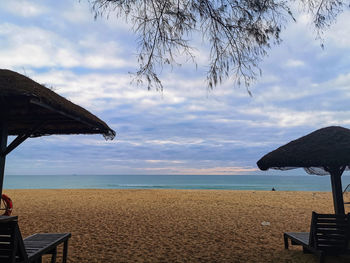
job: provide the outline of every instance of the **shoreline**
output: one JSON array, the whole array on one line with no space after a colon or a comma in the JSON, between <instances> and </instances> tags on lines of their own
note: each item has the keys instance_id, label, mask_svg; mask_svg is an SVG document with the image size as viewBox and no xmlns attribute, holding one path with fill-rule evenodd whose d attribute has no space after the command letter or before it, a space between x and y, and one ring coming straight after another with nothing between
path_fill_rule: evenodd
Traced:
<instances>
[{"instance_id":1,"label":"shoreline","mask_svg":"<svg viewBox=\"0 0 350 263\"><path fill-rule=\"evenodd\" d=\"M18 215L20 228L24 237L37 232L72 232L72 237L69 243L69 262L318 262L318 258L311 254L303 254L300 248L284 249L282 236L285 231L309 231L312 210L321 213L333 213L332 193L326 192L263 191L241 190L219 190L125 189L30 189L28 190L4 190L10 196L14 203L13 215ZM347 262L349 258L345 259L336 262ZM263 222L270 222L264 226ZM59 256L56 262L60 262Z\"/></svg>"}]
</instances>

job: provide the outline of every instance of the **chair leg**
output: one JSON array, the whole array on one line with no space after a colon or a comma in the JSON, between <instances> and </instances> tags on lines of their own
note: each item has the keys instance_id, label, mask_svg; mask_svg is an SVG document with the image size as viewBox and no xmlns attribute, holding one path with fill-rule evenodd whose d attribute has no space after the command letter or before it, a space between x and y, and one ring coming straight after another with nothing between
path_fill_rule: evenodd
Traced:
<instances>
[{"instance_id":1,"label":"chair leg","mask_svg":"<svg viewBox=\"0 0 350 263\"><path fill-rule=\"evenodd\" d=\"M65 263L67 262L68 248L68 239L64 242L63 255L62 262Z\"/></svg>"},{"instance_id":2,"label":"chair leg","mask_svg":"<svg viewBox=\"0 0 350 263\"><path fill-rule=\"evenodd\" d=\"M57 247L54 247L56 248L52 251L51 262L51 263L55 263L56 262L57 252Z\"/></svg>"},{"instance_id":3,"label":"chair leg","mask_svg":"<svg viewBox=\"0 0 350 263\"><path fill-rule=\"evenodd\" d=\"M325 254L321 252L320 257L320 261L318 262L323 263L325 262Z\"/></svg>"},{"instance_id":4,"label":"chair leg","mask_svg":"<svg viewBox=\"0 0 350 263\"><path fill-rule=\"evenodd\" d=\"M303 253L307 254L311 254L312 253L307 247L303 246Z\"/></svg>"},{"instance_id":5,"label":"chair leg","mask_svg":"<svg viewBox=\"0 0 350 263\"><path fill-rule=\"evenodd\" d=\"M288 249L289 245L288 244L288 238L284 233L284 245L285 249Z\"/></svg>"}]
</instances>

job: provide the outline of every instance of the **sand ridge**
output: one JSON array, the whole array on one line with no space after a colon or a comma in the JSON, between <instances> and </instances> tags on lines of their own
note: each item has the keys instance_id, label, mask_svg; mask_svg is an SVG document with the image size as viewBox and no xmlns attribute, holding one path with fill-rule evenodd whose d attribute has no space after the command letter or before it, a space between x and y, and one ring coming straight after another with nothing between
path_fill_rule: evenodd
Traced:
<instances>
[{"instance_id":1,"label":"sand ridge","mask_svg":"<svg viewBox=\"0 0 350 263\"><path fill-rule=\"evenodd\" d=\"M318 258L312 255L303 254L300 249L284 250L282 234L288 231L308 231L312 212L333 213L331 193L317 192L306 192L203 190L84 190L73 190L4 190L14 201L14 215L19 215L19 224L24 237L37 232L72 232L72 237L69 244L69 262L318 262ZM326 262L349 262L350 258L331 258ZM263 226L262 222L270 222Z\"/></svg>"}]
</instances>

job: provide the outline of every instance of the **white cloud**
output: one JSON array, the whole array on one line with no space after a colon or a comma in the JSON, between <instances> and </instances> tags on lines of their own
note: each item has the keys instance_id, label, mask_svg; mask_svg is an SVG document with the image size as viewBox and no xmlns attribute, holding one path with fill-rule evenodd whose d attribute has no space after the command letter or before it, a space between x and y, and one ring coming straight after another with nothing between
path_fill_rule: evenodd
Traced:
<instances>
[{"instance_id":1,"label":"white cloud","mask_svg":"<svg viewBox=\"0 0 350 263\"><path fill-rule=\"evenodd\" d=\"M42 67L65 66L75 66L79 64L78 59L74 59L75 55L74 48L70 42L49 31L34 27L22 27L10 24L0 24L0 36L7 41L1 41L0 59L3 67L11 68L28 67Z\"/></svg>"},{"instance_id":2,"label":"white cloud","mask_svg":"<svg viewBox=\"0 0 350 263\"><path fill-rule=\"evenodd\" d=\"M166 163L173 164L181 164L185 163L184 161L180 160L145 160L145 162L152 163L157 163L155 164L159 163L162 164Z\"/></svg>"},{"instance_id":3,"label":"white cloud","mask_svg":"<svg viewBox=\"0 0 350 263\"><path fill-rule=\"evenodd\" d=\"M148 91L146 88L137 86L131 82L132 78L128 74L108 73L95 73L77 74L69 70L52 70L47 72L29 74L28 76L40 83L46 84L47 86L52 87L55 91L71 100L75 103L80 104L84 106L88 106L94 110L105 110L113 108L121 104L131 103L140 108L147 108L147 109L161 105L170 105L183 103L191 97L193 98L206 99L205 93L205 88L198 88L199 93L196 97L196 86L197 80L193 81L188 81L186 85L182 86L186 81L174 75L174 79L179 79L167 87L163 94L155 91ZM196 107L202 109L207 108L203 105L197 104L188 104L193 109ZM193 82L193 91L189 86Z\"/></svg>"},{"instance_id":4,"label":"white cloud","mask_svg":"<svg viewBox=\"0 0 350 263\"><path fill-rule=\"evenodd\" d=\"M203 139L193 138L174 138L174 140L145 140L146 145L147 144L166 145L172 144L177 145L190 145L201 144L205 141Z\"/></svg>"},{"instance_id":5,"label":"white cloud","mask_svg":"<svg viewBox=\"0 0 350 263\"><path fill-rule=\"evenodd\" d=\"M258 116L262 116L264 118L251 123L251 126L254 122L254 126L260 126L286 128L290 127L307 126L320 127L324 126L339 125L346 125L350 124L350 110L338 111L323 111L321 110L299 111L295 109L291 109L273 106L267 107L261 107L240 109L241 114L246 114L251 115L252 120Z\"/></svg>"},{"instance_id":6,"label":"white cloud","mask_svg":"<svg viewBox=\"0 0 350 263\"><path fill-rule=\"evenodd\" d=\"M324 37L326 41L326 48L331 45L332 46L340 48L345 48L347 49L350 45L350 40L348 36L349 36L350 32L350 20L349 22L350 11L347 10L337 17L336 23L329 28L330 29L325 31Z\"/></svg>"},{"instance_id":7,"label":"white cloud","mask_svg":"<svg viewBox=\"0 0 350 263\"><path fill-rule=\"evenodd\" d=\"M293 67L291 68L303 67L305 65L304 61L293 59L288 59L286 63L285 62L286 67Z\"/></svg>"},{"instance_id":8,"label":"white cloud","mask_svg":"<svg viewBox=\"0 0 350 263\"><path fill-rule=\"evenodd\" d=\"M90 23L94 21L94 17L90 10L88 5L88 1L73 1L70 4L69 8L65 9L62 13L62 18L66 21L70 23L77 24L82 24Z\"/></svg>"},{"instance_id":9,"label":"white cloud","mask_svg":"<svg viewBox=\"0 0 350 263\"><path fill-rule=\"evenodd\" d=\"M266 73L268 74L263 74L258 80L257 82L260 84L267 84L271 83L269 84L275 83L279 81L280 81L280 77L275 73L274 74L270 73Z\"/></svg>"},{"instance_id":10,"label":"white cloud","mask_svg":"<svg viewBox=\"0 0 350 263\"><path fill-rule=\"evenodd\" d=\"M194 174L203 175L216 175L220 174L222 175L227 174L231 175L233 174L237 174L249 172L253 172L258 170L257 168L247 167L220 167L198 168L193 168L177 167L165 166L163 167L156 167L138 168L136 169L147 171L148 173L152 172L157 173L166 171L167 172L171 171L169 172L172 174L190 175Z\"/></svg>"},{"instance_id":11,"label":"white cloud","mask_svg":"<svg viewBox=\"0 0 350 263\"><path fill-rule=\"evenodd\" d=\"M290 85L281 83L263 88L263 90L258 90L257 94L254 94L253 100L258 103L271 104L275 102L289 101L296 100L300 99L323 92L323 89L316 85L315 85L308 80L303 80L305 81L300 80L301 84L291 87Z\"/></svg>"},{"instance_id":12,"label":"white cloud","mask_svg":"<svg viewBox=\"0 0 350 263\"><path fill-rule=\"evenodd\" d=\"M6 40L1 42L0 59L2 63L2 67L9 68L17 68L61 67L66 68L81 67L97 69L98 68L122 68L134 65L133 59L128 58L124 58L120 55L122 51L115 42L111 43L100 42L97 35L89 36L87 41L81 40L77 44L74 39L68 39L51 31L32 26L20 26L7 23L0 25L0 37ZM86 41L94 43L94 48L86 47ZM82 42L82 46L78 45Z\"/></svg>"},{"instance_id":13,"label":"white cloud","mask_svg":"<svg viewBox=\"0 0 350 263\"><path fill-rule=\"evenodd\" d=\"M340 74L333 79L329 80L325 83L323 84L329 89L336 90L341 89L345 91L345 92L349 91L350 83L350 73L346 73L348 74Z\"/></svg>"},{"instance_id":14,"label":"white cloud","mask_svg":"<svg viewBox=\"0 0 350 263\"><path fill-rule=\"evenodd\" d=\"M47 6L41 5L37 3L33 3L33 1L25 0L17 0L13 1L1 1L0 6L0 8L5 10L10 13L17 16L25 17L30 18L28 17L33 17L41 15L47 12L49 9Z\"/></svg>"}]
</instances>

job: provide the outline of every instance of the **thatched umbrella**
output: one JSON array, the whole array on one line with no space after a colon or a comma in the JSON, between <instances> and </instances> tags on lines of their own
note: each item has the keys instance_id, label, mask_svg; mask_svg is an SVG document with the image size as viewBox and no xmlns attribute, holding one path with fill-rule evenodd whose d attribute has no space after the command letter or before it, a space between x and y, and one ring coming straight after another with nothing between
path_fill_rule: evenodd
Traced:
<instances>
[{"instance_id":1,"label":"thatched umbrella","mask_svg":"<svg viewBox=\"0 0 350 263\"><path fill-rule=\"evenodd\" d=\"M0 198L2 193L5 162L6 155L29 137L37 137L45 135L62 134L101 134L107 139L113 139L116 133L104 122L83 108L71 102L57 94L51 90L23 75L9 70L0 69ZM7 139L9 135L18 136L7 146Z\"/></svg>"},{"instance_id":2,"label":"thatched umbrella","mask_svg":"<svg viewBox=\"0 0 350 263\"><path fill-rule=\"evenodd\" d=\"M343 199L341 177L344 170L350 168L350 130L346 128L336 126L332 126L317 130L305 136L290 142L267 154L256 163L261 170L267 170L270 168L284 170L296 168L304 168L309 174L324 175L329 174L331 178L332 190L335 214L344 214L344 203Z\"/></svg>"}]
</instances>

